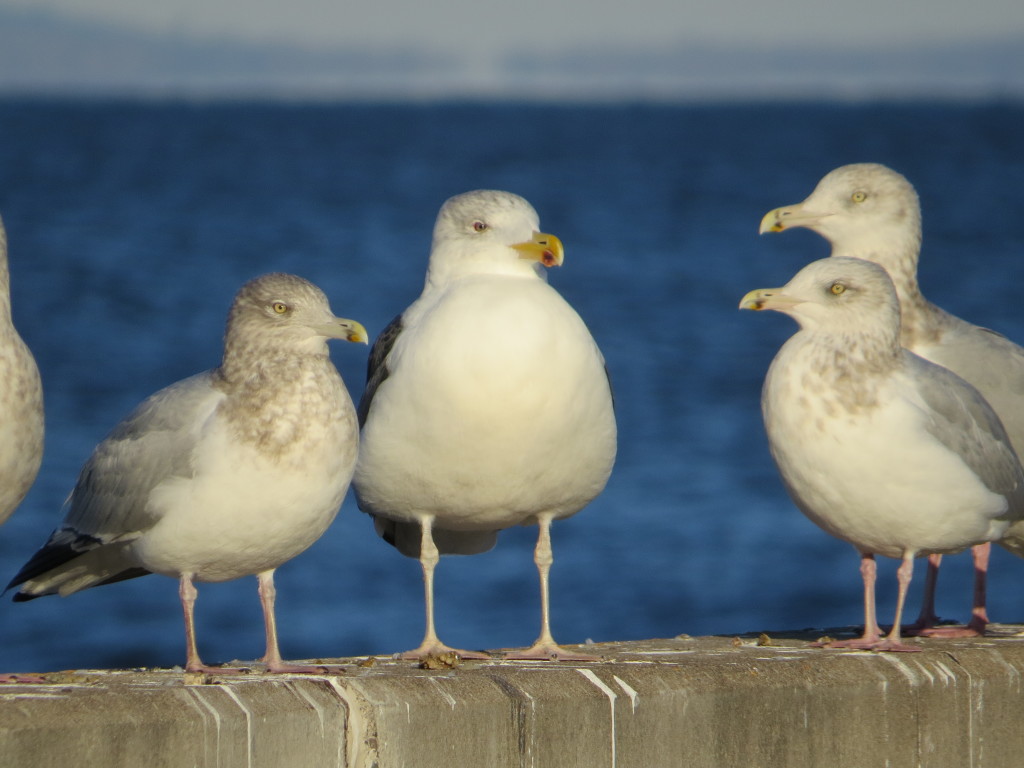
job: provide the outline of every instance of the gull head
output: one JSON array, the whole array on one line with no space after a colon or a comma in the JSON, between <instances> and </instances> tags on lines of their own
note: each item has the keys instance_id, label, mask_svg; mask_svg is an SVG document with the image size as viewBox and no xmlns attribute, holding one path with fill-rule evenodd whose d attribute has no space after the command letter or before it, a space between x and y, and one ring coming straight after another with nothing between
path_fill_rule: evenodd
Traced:
<instances>
[{"instance_id":1,"label":"gull head","mask_svg":"<svg viewBox=\"0 0 1024 768\"><path fill-rule=\"evenodd\" d=\"M778 232L797 227L809 228L828 240L833 246L832 255L872 258L880 253L907 249L910 245L920 245L920 207L916 191L905 177L884 165L869 163L845 165L832 171L822 178L810 196L800 203L775 209L765 214L760 223L760 233Z\"/></svg>"},{"instance_id":2,"label":"gull head","mask_svg":"<svg viewBox=\"0 0 1024 768\"><path fill-rule=\"evenodd\" d=\"M501 274L543 276L544 268L561 265L564 257L562 242L555 236L539 231L539 218L535 210L524 198L511 193L493 190L476 190L452 197L442 206L435 224L427 283L443 283L457 277L473 274Z\"/></svg>"},{"instance_id":3,"label":"gull head","mask_svg":"<svg viewBox=\"0 0 1024 768\"><path fill-rule=\"evenodd\" d=\"M759 289L751 291L742 298L739 308L755 310L771 309L792 316L803 329L839 336L850 337L868 334L879 336L898 346L900 317L898 300L891 280L885 270L872 262L854 258L834 257L813 262L802 269L785 285L779 288Z\"/></svg>"},{"instance_id":4,"label":"gull head","mask_svg":"<svg viewBox=\"0 0 1024 768\"><path fill-rule=\"evenodd\" d=\"M248 281L237 293L229 314L225 341L227 349L264 349L271 347L285 349L323 351L325 339L332 338L367 344L368 336L364 327L358 321L334 316L324 292L308 281L298 276L281 273L271 273Z\"/></svg>"}]
</instances>

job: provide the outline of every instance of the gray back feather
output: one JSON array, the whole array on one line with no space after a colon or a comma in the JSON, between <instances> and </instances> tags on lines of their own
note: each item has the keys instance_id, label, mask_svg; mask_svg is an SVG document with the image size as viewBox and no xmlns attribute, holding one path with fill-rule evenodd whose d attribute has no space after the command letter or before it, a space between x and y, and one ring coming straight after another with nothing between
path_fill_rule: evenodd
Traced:
<instances>
[{"instance_id":1,"label":"gray back feather","mask_svg":"<svg viewBox=\"0 0 1024 768\"><path fill-rule=\"evenodd\" d=\"M918 385L918 391L931 411L928 431L944 445L959 455L968 467L976 473L989 490L1007 497L1010 504L1010 518L1017 519L1024 516L1024 474L1005 429L993 409L974 387L952 372L908 352L907 356Z\"/></svg>"},{"instance_id":2,"label":"gray back feather","mask_svg":"<svg viewBox=\"0 0 1024 768\"><path fill-rule=\"evenodd\" d=\"M225 396L213 386L211 371L207 371L185 379L157 392L142 403L103 440L84 466L69 500L70 508L64 525L104 541L109 537L130 538L152 526L156 521L148 507L149 494L159 484L172 477L191 477L194 473L192 453L201 426Z\"/></svg>"}]
</instances>

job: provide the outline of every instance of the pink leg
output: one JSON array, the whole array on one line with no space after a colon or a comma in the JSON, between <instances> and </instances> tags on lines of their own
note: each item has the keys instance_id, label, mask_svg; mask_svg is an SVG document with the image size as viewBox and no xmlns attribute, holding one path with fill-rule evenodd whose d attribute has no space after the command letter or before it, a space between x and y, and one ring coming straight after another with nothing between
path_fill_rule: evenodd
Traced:
<instances>
[{"instance_id":1,"label":"pink leg","mask_svg":"<svg viewBox=\"0 0 1024 768\"><path fill-rule=\"evenodd\" d=\"M21 685L24 684L46 684L48 681L43 673L0 673L0 685L7 684Z\"/></svg>"},{"instance_id":2,"label":"pink leg","mask_svg":"<svg viewBox=\"0 0 1024 768\"><path fill-rule=\"evenodd\" d=\"M907 591L912 577L914 553L906 552L897 573L899 586L895 623L887 638L882 639L875 615L874 589L876 578L876 564L873 554L862 553L861 570L865 588L865 631L861 638L845 641L834 641L827 644L828 648L849 648L890 651L921 651L918 647L902 645L900 633L900 622Z\"/></svg>"},{"instance_id":3,"label":"pink leg","mask_svg":"<svg viewBox=\"0 0 1024 768\"><path fill-rule=\"evenodd\" d=\"M439 553L433 539L432 532L433 516L424 516L421 521L421 540L420 561L423 574L426 614L426 626L424 638L420 646L415 649L399 654L401 659L421 660L427 657L444 653L454 653L465 659L489 659L489 654L452 648L441 642L436 633L434 618L434 602L433 579L434 570L439 560Z\"/></svg>"},{"instance_id":4,"label":"pink leg","mask_svg":"<svg viewBox=\"0 0 1024 768\"><path fill-rule=\"evenodd\" d=\"M864 587L864 594L863 598L865 618L863 636L856 639L830 642L822 645L832 648L872 648L880 639L881 635L876 616L875 595L875 588L877 576L877 568L874 553L861 553L860 571Z\"/></svg>"},{"instance_id":5,"label":"pink leg","mask_svg":"<svg viewBox=\"0 0 1024 768\"><path fill-rule=\"evenodd\" d=\"M987 542L975 546L971 549L974 562L975 574L972 615L968 627L976 631L978 635L984 635L989 619L987 613L987 574L991 549L991 543Z\"/></svg>"},{"instance_id":6,"label":"pink leg","mask_svg":"<svg viewBox=\"0 0 1024 768\"><path fill-rule=\"evenodd\" d=\"M904 630L909 634L925 633L938 624L939 618L935 611L935 596L938 574L942 559L942 554L930 554L927 559L928 563L921 611L915 623L909 626Z\"/></svg>"},{"instance_id":7,"label":"pink leg","mask_svg":"<svg viewBox=\"0 0 1024 768\"><path fill-rule=\"evenodd\" d=\"M956 638L984 636L988 621L986 604L987 600L987 574L991 545L988 541L971 548L975 572L972 616L968 624L962 627L955 626L932 627L919 633L931 637Z\"/></svg>"},{"instance_id":8,"label":"pink leg","mask_svg":"<svg viewBox=\"0 0 1024 768\"><path fill-rule=\"evenodd\" d=\"M596 656L571 652L561 647L554 641L550 628L549 579L550 568L553 563L553 556L550 539L550 526L553 518L549 515L538 518L539 531L534 560L539 573L541 597L541 634L531 647L523 651L515 651L505 654L503 658L511 660L539 659L548 660L585 661L600 660Z\"/></svg>"},{"instance_id":9,"label":"pink leg","mask_svg":"<svg viewBox=\"0 0 1024 768\"><path fill-rule=\"evenodd\" d=\"M912 578L915 552L909 551L905 553L897 572L898 580L898 594L896 611L892 628L888 636L883 640L872 647L872 650L896 652L920 652L922 648L901 644L901 628L900 624L905 603L907 592Z\"/></svg>"},{"instance_id":10,"label":"pink leg","mask_svg":"<svg viewBox=\"0 0 1024 768\"><path fill-rule=\"evenodd\" d=\"M279 649L276 626L275 609L276 590L273 577L274 569L257 574L258 582L258 591L263 612L266 637L266 652L262 660L266 663L268 672L275 673L289 673L322 674L329 672L329 667L322 665L297 665L289 664L283 661Z\"/></svg>"},{"instance_id":11,"label":"pink leg","mask_svg":"<svg viewBox=\"0 0 1024 768\"><path fill-rule=\"evenodd\" d=\"M179 596L183 607L186 638L186 650L187 654L185 672L191 672L225 674L238 674L243 671L237 668L221 667L210 667L203 664L198 653L195 634L194 617L194 604L198 593L192 582L192 574L185 573L180 576L179 583Z\"/></svg>"}]
</instances>

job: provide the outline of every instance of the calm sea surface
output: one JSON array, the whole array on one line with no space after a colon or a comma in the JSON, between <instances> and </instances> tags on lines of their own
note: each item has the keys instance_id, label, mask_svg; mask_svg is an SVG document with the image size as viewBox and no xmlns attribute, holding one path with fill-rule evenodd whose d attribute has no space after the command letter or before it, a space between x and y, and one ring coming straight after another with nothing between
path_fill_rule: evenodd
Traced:
<instances>
[{"instance_id":1,"label":"calm sea surface","mask_svg":"<svg viewBox=\"0 0 1024 768\"><path fill-rule=\"evenodd\" d=\"M550 280L585 318L606 356L616 389L620 435L619 460L606 492L579 515L554 527L553 616L555 635L565 643L844 625L861 621L860 583L854 550L815 528L789 502L768 455L757 401L766 366L795 327L786 317L737 312L738 299L751 288L780 285L808 261L827 255L825 242L804 230L759 239L756 225L767 209L802 200L825 172L848 162L884 162L909 176L922 197L925 239L921 278L926 296L956 314L1024 342L1024 105L515 106L511 105L329 106L0 101L0 208L10 236L15 322L36 355L47 388L47 451L37 485L0 534L0 573L5 583L60 521L62 504L90 450L129 409L158 388L218 363L225 312L242 282L265 271L293 271L324 288L336 313L361 319L373 335L420 293L436 209L450 195L484 186L522 193L567 247L566 263ZM376 538L370 520L348 499L332 528L312 549L278 570L279 612L283 653L290 658L396 652L417 645L423 628L419 566ZM150 576L73 595L0 606L0 667L6 670L178 664L185 656L176 582ZM489 554L443 560L437 573L438 631L449 643L471 648L523 646L538 630L537 581L532 559L535 528L506 531ZM255 578L199 587L198 642L206 660L251 659L263 652ZM990 610L995 621L1024 621L1024 561L998 551L991 571ZM970 599L970 557L948 558L940 590L940 614L965 619ZM337 344L332 353L355 399L362 391L367 349ZM879 584L880 617L891 617L895 590L894 564L885 562ZM916 611L922 567L909 611Z\"/></svg>"}]
</instances>

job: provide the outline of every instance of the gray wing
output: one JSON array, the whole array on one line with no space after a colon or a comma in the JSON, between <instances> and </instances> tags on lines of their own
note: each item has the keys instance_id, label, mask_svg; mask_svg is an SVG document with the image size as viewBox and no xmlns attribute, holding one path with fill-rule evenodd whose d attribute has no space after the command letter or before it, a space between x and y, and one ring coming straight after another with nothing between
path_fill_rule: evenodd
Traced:
<instances>
[{"instance_id":1,"label":"gray wing","mask_svg":"<svg viewBox=\"0 0 1024 768\"><path fill-rule=\"evenodd\" d=\"M201 429L224 395L213 386L211 372L205 372L178 382L152 395L116 426L96 449L83 468L69 500L70 507L64 524L95 536L116 537L148 529L155 521L148 507L149 494L159 484L170 477L192 477L192 453Z\"/></svg>"},{"instance_id":2,"label":"gray wing","mask_svg":"<svg viewBox=\"0 0 1024 768\"><path fill-rule=\"evenodd\" d=\"M927 348L927 355L930 360L949 369L968 381L978 389L999 415L1018 453L1024 451L1024 349L998 333L961 321L955 323L947 322L939 344Z\"/></svg>"},{"instance_id":3,"label":"gray wing","mask_svg":"<svg viewBox=\"0 0 1024 768\"><path fill-rule=\"evenodd\" d=\"M931 351L930 357L936 362L970 380L997 412L1019 456L1024 449L1024 349L999 333L958 319L956 323L948 323L942 336L942 343ZM1024 519L1016 519L998 543L1018 556L1024 557Z\"/></svg>"},{"instance_id":4,"label":"gray wing","mask_svg":"<svg viewBox=\"0 0 1024 768\"><path fill-rule=\"evenodd\" d=\"M150 492L167 478L193 476L192 452L201 429L224 395L213 386L211 371L181 381L156 393L141 404L100 443L84 466L68 502L68 512L63 522L51 535L47 542L22 568L7 588L40 578L40 585L15 599L25 599L52 591L63 583L62 567L88 553L92 557L74 565L88 573L75 577L77 586L69 591L145 574L118 553L125 549L123 545L137 538L157 521L148 504ZM110 549L105 555L97 551Z\"/></svg>"},{"instance_id":5,"label":"gray wing","mask_svg":"<svg viewBox=\"0 0 1024 768\"><path fill-rule=\"evenodd\" d=\"M376 339L371 350L368 361L367 382L357 410L360 428L364 425L370 409L372 401L377 389L389 376L387 361L390 352L403 329L402 315L398 315L390 322Z\"/></svg>"},{"instance_id":6,"label":"gray wing","mask_svg":"<svg viewBox=\"0 0 1024 768\"><path fill-rule=\"evenodd\" d=\"M931 411L928 432L960 457L991 491L1010 497L1010 508L1019 510L1012 516L1019 517L1024 509L1024 474L1003 424L993 409L976 388L959 376L947 369L907 352L919 393Z\"/></svg>"}]
</instances>

